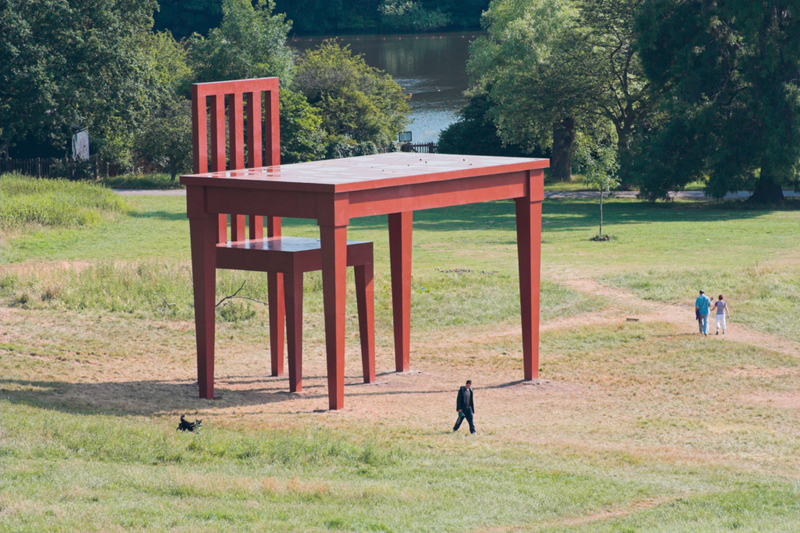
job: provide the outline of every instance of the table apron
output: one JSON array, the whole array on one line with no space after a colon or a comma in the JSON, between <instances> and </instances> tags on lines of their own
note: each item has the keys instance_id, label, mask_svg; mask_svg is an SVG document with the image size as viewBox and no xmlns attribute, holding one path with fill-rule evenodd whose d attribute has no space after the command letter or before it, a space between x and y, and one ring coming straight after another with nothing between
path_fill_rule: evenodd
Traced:
<instances>
[{"instance_id":1,"label":"table apron","mask_svg":"<svg viewBox=\"0 0 800 533\"><path fill-rule=\"evenodd\" d=\"M209 187L206 196L206 212L211 213L228 214L232 213L262 216L271 216L293 218L319 219L325 211L325 204L330 203L333 194L323 194L310 192L276 191L234 188L223 188Z\"/></svg>"},{"instance_id":2,"label":"table apron","mask_svg":"<svg viewBox=\"0 0 800 533\"><path fill-rule=\"evenodd\" d=\"M205 212L210 213L228 214L232 213L265 216L326 220L332 217L344 219L436 208L534 196L538 196L542 193L530 188L541 189L533 184L529 170L510 173L368 189L336 194L315 192L266 190L218 187L205 187ZM348 205L347 213L338 213L343 204L335 205L341 200ZM540 199L530 198L534 202Z\"/></svg>"},{"instance_id":3,"label":"table apron","mask_svg":"<svg viewBox=\"0 0 800 533\"><path fill-rule=\"evenodd\" d=\"M369 190L353 191L349 193L350 218L453 206L524 197L528 194L529 171L511 173L406 185Z\"/></svg>"}]
</instances>

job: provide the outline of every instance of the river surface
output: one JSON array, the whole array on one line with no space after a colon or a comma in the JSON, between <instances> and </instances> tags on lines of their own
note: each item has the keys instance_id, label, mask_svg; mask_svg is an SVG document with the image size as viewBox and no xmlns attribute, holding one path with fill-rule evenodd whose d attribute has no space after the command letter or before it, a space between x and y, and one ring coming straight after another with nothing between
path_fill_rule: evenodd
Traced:
<instances>
[{"instance_id":1,"label":"river surface","mask_svg":"<svg viewBox=\"0 0 800 533\"><path fill-rule=\"evenodd\" d=\"M367 64L387 72L411 95L410 103L412 124L406 128L412 132L414 143L436 142L441 131L457 120L457 112L464 102L462 92L468 88L468 78L466 71L469 43L480 34L475 31L437 34L372 35L336 36L341 45L349 45L354 54L362 54ZM316 48L325 38L298 37L288 42L300 51Z\"/></svg>"}]
</instances>

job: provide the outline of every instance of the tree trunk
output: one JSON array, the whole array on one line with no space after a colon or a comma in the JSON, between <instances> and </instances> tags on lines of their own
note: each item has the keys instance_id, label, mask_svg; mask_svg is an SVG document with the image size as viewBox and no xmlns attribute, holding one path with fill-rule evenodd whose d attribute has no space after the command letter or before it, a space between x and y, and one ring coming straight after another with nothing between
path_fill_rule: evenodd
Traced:
<instances>
[{"instance_id":1,"label":"tree trunk","mask_svg":"<svg viewBox=\"0 0 800 533\"><path fill-rule=\"evenodd\" d=\"M618 173L620 180L619 184L615 190L630 191L633 187L633 183L630 170L631 166L631 152L630 148L631 126L617 129L618 140L617 149L617 161L620 169Z\"/></svg>"},{"instance_id":2,"label":"tree trunk","mask_svg":"<svg viewBox=\"0 0 800 533\"><path fill-rule=\"evenodd\" d=\"M602 239L603 223L603 196L604 192L601 188L600 195L600 220L599 235Z\"/></svg>"},{"instance_id":3,"label":"tree trunk","mask_svg":"<svg viewBox=\"0 0 800 533\"><path fill-rule=\"evenodd\" d=\"M570 181L572 178L572 159L574 151L575 131L575 120L571 116L559 122L553 123L553 140L551 162L551 179L554 181Z\"/></svg>"},{"instance_id":4,"label":"tree trunk","mask_svg":"<svg viewBox=\"0 0 800 533\"><path fill-rule=\"evenodd\" d=\"M760 205L780 205L784 203L784 198L781 186L775 179L775 177L768 166L764 165L761 169L761 175L754 191L748 200L748 203Z\"/></svg>"}]
</instances>

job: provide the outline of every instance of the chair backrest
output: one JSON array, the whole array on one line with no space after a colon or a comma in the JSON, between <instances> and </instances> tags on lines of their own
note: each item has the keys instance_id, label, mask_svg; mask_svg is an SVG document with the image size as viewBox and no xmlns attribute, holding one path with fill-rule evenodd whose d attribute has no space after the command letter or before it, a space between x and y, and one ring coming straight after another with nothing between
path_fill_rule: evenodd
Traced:
<instances>
[{"instance_id":1,"label":"chair backrest","mask_svg":"<svg viewBox=\"0 0 800 533\"><path fill-rule=\"evenodd\" d=\"M261 78L254 79L192 84L193 163L194 174L209 172L208 135L208 115L210 107L211 135L211 172L276 165L280 165L279 100L279 78ZM245 240L245 214L231 214L231 241ZM263 237L263 219L259 216L250 216L249 239L259 239ZM220 215L217 243L227 242L227 215ZM246 99L247 135L247 167L245 167L244 102ZM227 99L228 138L226 143L226 95ZM262 93L265 93L265 108L262 119ZM262 144L265 140L266 150L262 151Z\"/></svg>"}]
</instances>

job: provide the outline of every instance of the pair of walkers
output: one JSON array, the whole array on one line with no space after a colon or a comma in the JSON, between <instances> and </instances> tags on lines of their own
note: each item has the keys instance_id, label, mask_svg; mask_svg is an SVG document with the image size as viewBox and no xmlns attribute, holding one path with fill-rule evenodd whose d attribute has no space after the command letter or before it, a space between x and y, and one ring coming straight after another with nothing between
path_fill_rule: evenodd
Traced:
<instances>
[{"instance_id":1,"label":"pair of walkers","mask_svg":"<svg viewBox=\"0 0 800 533\"><path fill-rule=\"evenodd\" d=\"M708 330L709 312L712 307L716 309L715 317L716 323L716 334L719 335L721 329L723 336L726 332L726 318L730 318L727 304L724 300L724 297L721 293L717 302L713 302L713 296L710 300L705 294L703 290L699 290L700 294L695 303L696 316L699 326L700 333L706 336L708 335Z\"/></svg>"}]
</instances>

